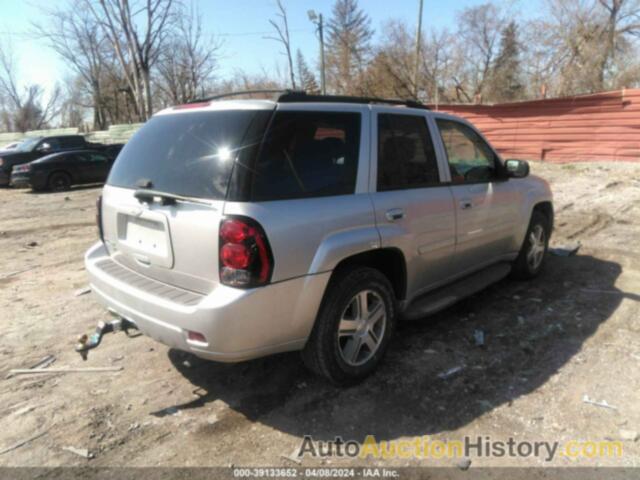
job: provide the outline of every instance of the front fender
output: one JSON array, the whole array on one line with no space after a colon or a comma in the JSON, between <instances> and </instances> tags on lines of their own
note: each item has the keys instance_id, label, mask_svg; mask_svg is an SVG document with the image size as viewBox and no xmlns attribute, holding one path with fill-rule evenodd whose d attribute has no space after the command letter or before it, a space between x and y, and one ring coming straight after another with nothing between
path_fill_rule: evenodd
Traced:
<instances>
[{"instance_id":1,"label":"front fender","mask_svg":"<svg viewBox=\"0 0 640 480\"><path fill-rule=\"evenodd\" d=\"M535 175L531 175L522 180L524 190L523 201L521 206L520 215L521 220L518 235L521 244L525 237L534 208L539 204L545 202L553 203L553 195L549 183L544 179Z\"/></svg>"}]
</instances>

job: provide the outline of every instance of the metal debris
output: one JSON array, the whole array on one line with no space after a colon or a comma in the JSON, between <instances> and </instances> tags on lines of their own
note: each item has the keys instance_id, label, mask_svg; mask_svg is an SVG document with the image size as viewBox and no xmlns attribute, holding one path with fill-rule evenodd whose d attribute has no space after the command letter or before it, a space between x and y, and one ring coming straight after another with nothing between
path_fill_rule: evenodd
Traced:
<instances>
[{"instance_id":1,"label":"metal debris","mask_svg":"<svg viewBox=\"0 0 640 480\"><path fill-rule=\"evenodd\" d=\"M75 291L74 294L76 297L81 296L87 294L91 292L91 287L87 286L87 287L82 288Z\"/></svg>"},{"instance_id":2,"label":"metal debris","mask_svg":"<svg viewBox=\"0 0 640 480\"><path fill-rule=\"evenodd\" d=\"M44 357L39 361L27 369L23 369L26 371L32 371L37 370L39 371L44 370L53 363L54 363L56 359L54 355L49 355ZM15 370L10 370L6 377L7 379L12 378L16 374Z\"/></svg>"},{"instance_id":3,"label":"metal debris","mask_svg":"<svg viewBox=\"0 0 640 480\"><path fill-rule=\"evenodd\" d=\"M32 369L38 368L43 369L48 367L56 361L56 357L53 355L48 355L44 357L40 360L40 361L30 367Z\"/></svg>"},{"instance_id":4,"label":"metal debris","mask_svg":"<svg viewBox=\"0 0 640 480\"><path fill-rule=\"evenodd\" d=\"M587 395L585 394L582 399L583 402L589 404L600 407L614 410L618 410L618 408L614 406L609 404L606 400L599 401L592 399Z\"/></svg>"},{"instance_id":5,"label":"metal debris","mask_svg":"<svg viewBox=\"0 0 640 480\"><path fill-rule=\"evenodd\" d=\"M290 455L286 455L282 454L281 458L291 461L299 465L303 462L301 460L296 451L295 449Z\"/></svg>"},{"instance_id":6,"label":"metal debris","mask_svg":"<svg viewBox=\"0 0 640 480\"><path fill-rule=\"evenodd\" d=\"M0 450L0 455L7 453L23 446L41 437L46 434L48 430L46 430L42 432L27 439L18 442L4 449Z\"/></svg>"},{"instance_id":7,"label":"metal debris","mask_svg":"<svg viewBox=\"0 0 640 480\"><path fill-rule=\"evenodd\" d=\"M120 366L118 367L101 367L79 368L59 368L51 369L45 368L23 369L13 369L9 371L9 375L39 374L48 374L71 373L87 373L110 372L122 371L124 367Z\"/></svg>"},{"instance_id":8,"label":"metal debris","mask_svg":"<svg viewBox=\"0 0 640 480\"><path fill-rule=\"evenodd\" d=\"M449 378L451 376L459 372L465 368L465 366L463 365L458 365L460 366L453 367L446 371L442 372L438 374L438 378L443 379Z\"/></svg>"},{"instance_id":9,"label":"metal debris","mask_svg":"<svg viewBox=\"0 0 640 480\"><path fill-rule=\"evenodd\" d=\"M68 447L62 447L62 449L69 452L85 458L90 459L94 458L94 454L89 451L89 450L84 448L80 449L70 446L66 446Z\"/></svg>"}]
</instances>

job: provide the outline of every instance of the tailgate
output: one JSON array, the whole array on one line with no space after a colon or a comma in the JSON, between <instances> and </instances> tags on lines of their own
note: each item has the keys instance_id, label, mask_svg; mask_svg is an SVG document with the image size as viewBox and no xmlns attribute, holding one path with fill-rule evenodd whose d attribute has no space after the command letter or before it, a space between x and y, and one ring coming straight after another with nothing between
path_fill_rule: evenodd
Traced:
<instances>
[{"instance_id":1,"label":"tailgate","mask_svg":"<svg viewBox=\"0 0 640 480\"><path fill-rule=\"evenodd\" d=\"M180 202L170 205L163 205L159 203L142 203L134 197L134 190L115 187L107 185L104 189L102 203L102 218L105 243L113 259L122 265L150 278L184 289L204 294L209 293L218 282L218 231L224 202L220 200L211 200L208 205Z\"/></svg>"}]
</instances>

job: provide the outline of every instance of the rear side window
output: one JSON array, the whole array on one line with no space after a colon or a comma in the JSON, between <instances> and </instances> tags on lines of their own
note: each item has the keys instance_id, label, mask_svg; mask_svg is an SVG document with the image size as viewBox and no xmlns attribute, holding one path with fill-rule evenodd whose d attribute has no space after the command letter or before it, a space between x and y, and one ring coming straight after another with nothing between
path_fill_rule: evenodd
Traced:
<instances>
[{"instance_id":1,"label":"rear side window","mask_svg":"<svg viewBox=\"0 0 640 480\"><path fill-rule=\"evenodd\" d=\"M69 137L58 137L60 148L64 149L77 148L81 148L85 146L84 138L77 136L71 136Z\"/></svg>"},{"instance_id":2,"label":"rear side window","mask_svg":"<svg viewBox=\"0 0 640 480\"><path fill-rule=\"evenodd\" d=\"M260 201L350 194L354 193L359 155L361 117L359 113L330 112L288 112L282 111L276 113L251 176L250 198L255 201Z\"/></svg>"},{"instance_id":3,"label":"rear side window","mask_svg":"<svg viewBox=\"0 0 640 480\"><path fill-rule=\"evenodd\" d=\"M92 162L107 162L108 158L105 156L101 154L89 153L91 154L86 154L86 157L88 157L88 160Z\"/></svg>"},{"instance_id":4,"label":"rear side window","mask_svg":"<svg viewBox=\"0 0 640 480\"><path fill-rule=\"evenodd\" d=\"M377 191L383 191L416 188L439 184L439 175L436 156L425 118L420 116L389 114L378 114L378 164Z\"/></svg>"},{"instance_id":5,"label":"rear side window","mask_svg":"<svg viewBox=\"0 0 640 480\"><path fill-rule=\"evenodd\" d=\"M264 134L264 130L272 110L225 110L217 111L194 112L160 115L152 118L133 136L118 155L108 179L110 185L128 188L138 188L142 186L164 192L187 196L224 200L234 160L240 163L248 162L245 157L255 151Z\"/></svg>"},{"instance_id":6,"label":"rear side window","mask_svg":"<svg viewBox=\"0 0 640 480\"><path fill-rule=\"evenodd\" d=\"M53 152L57 151L61 149L61 147L60 143L57 138L47 138L49 139L44 139L39 145L39 147L43 147L44 145L48 145L48 151Z\"/></svg>"}]
</instances>

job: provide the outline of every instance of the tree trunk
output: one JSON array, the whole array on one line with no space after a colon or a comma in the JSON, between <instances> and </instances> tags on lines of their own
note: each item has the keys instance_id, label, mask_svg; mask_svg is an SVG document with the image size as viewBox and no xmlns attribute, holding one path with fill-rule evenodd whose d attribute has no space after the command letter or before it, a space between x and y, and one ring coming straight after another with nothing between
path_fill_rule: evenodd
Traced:
<instances>
[{"instance_id":1,"label":"tree trunk","mask_svg":"<svg viewBox=\"0 0 640 480\"><path fill-rule=\"evenodd\" d=\"M151 90L150 73L147 67L141 72L142 76L143 90L144 96L143 100L144 110L144 117L143 121L145 121L152 116L153 112L153 108L151 94Z\"/></svg>"}]
</instances>

